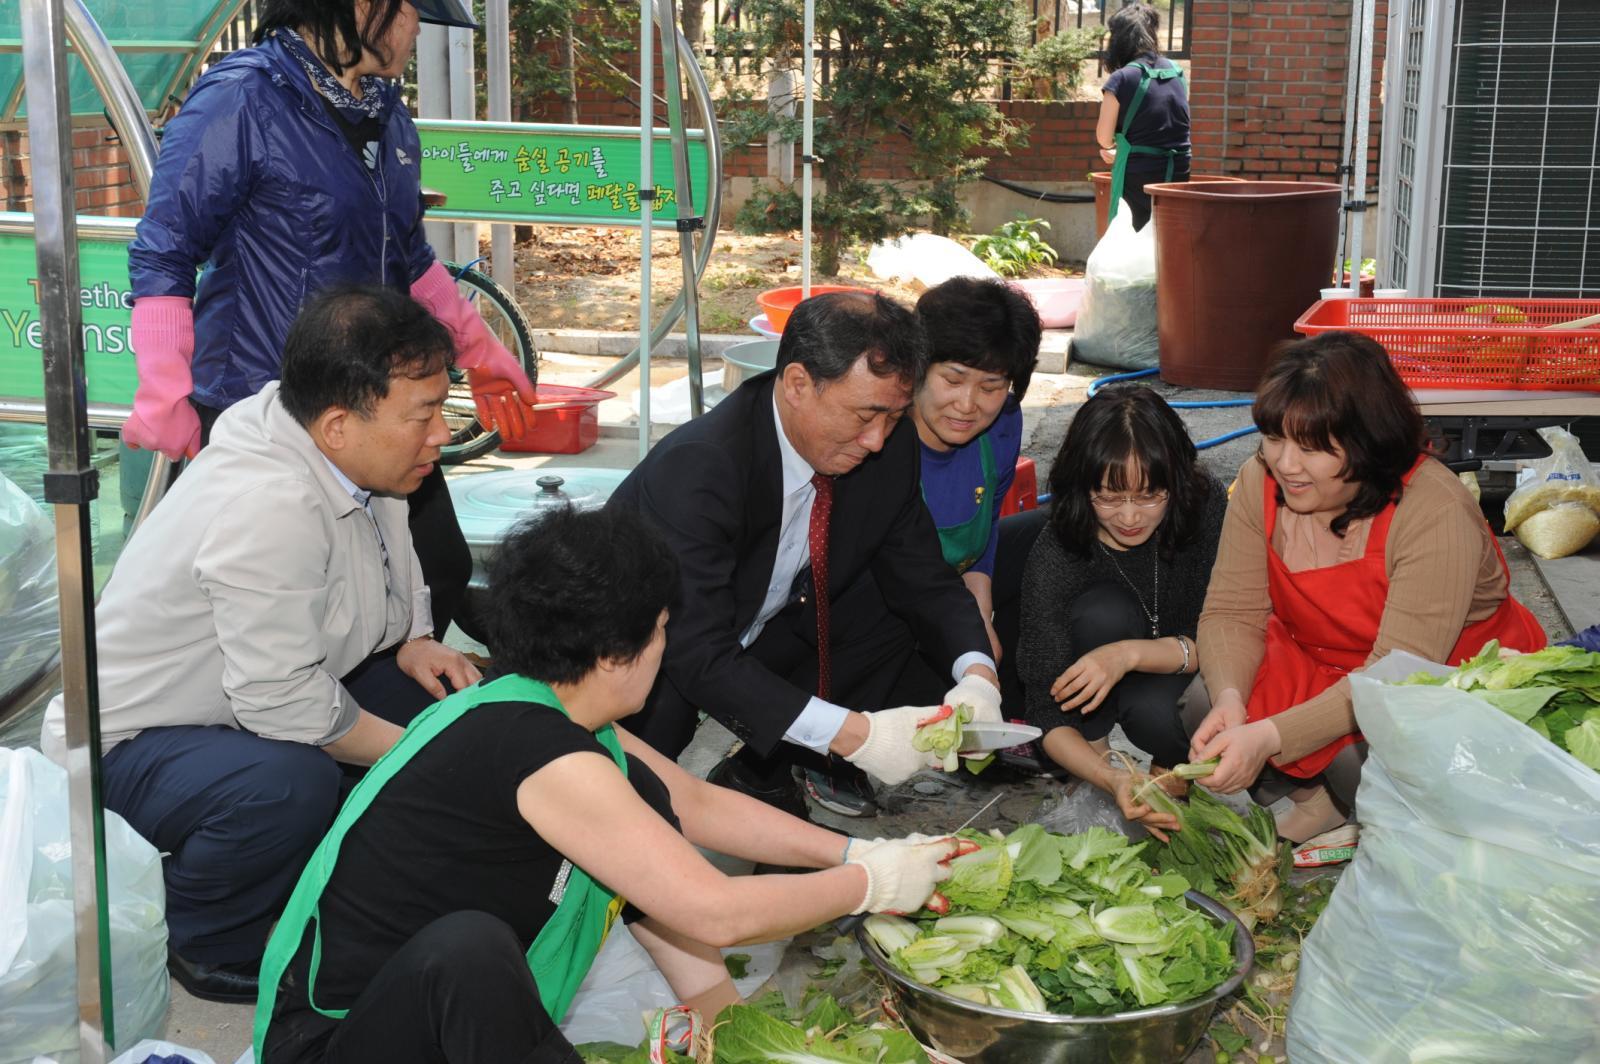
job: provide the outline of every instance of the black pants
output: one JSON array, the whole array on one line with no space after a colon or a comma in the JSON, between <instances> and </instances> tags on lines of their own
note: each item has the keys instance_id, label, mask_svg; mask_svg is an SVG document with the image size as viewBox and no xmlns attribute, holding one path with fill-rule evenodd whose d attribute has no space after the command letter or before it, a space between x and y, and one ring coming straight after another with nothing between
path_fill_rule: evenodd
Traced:
<instances>
[{"instance_id":1,"label":"black pants","mask_svg":"<svg viewBox=\"0 0 1600 1064\"><path fill-rule=\"evenodd\" d=\"M409 499L409 527L424 579L430 591L434 635L442 641L452 621L458 621L469 635L479 639L479 631L472 619L464 615L465 594L473 567L471 553L459 525L441 466L437 464ZM202 448L208 444L211 431L222 410L191 401L200 419Z\"/></svg>"},{"instance_id":2,"label":"black pants","mask_svg":"<svg viewBox=\"0 0 1600 1064\"><path fill-rule=\"evenodd\" d=\"M1156 764L1167 767L1187 761L1189 737L1180 713L1180 702L1194 678L1188 674L1164 674L1129 672L1111 690L1094 713L1070 712L1064 715L1067 725L1077 728L1087 741L1103 740L1118 723L1133 745L1151 755ZM1124 585L1103 581L1089 585L1067 608L1067 620L1074 650L1080 655L1113 642L1150 638L1149 621L1130 590Z\"/></svg>"},{"instance_id":3,"label":"black pants","mask_svg":"<svg viewBox=\"0 0 1600 1064\"><path fill-rule=\"evenodd\" d=\"M104 807L116 812L162 852L170 948L191 962L215 964L245 963L260 957L271 927L311 853L331 823L343 790L340 766L323 751L306 744L271 739L221 725L150 728L111 749L103 758ZM435 699L398 669L393 653L375 656L343 679L361 706L403 725Z\"/></svg>"},{"instance_id":4,"label":"black pants","mask_svg":"<svg viewBox=\"0 0 1600 1064\"><path fill-rule=\"evenodd\" d=\"M1293 777L1281 772L1268 763L1255 783L1250 788L1250 794L1258 804L1269 805L1302 787L1313 786L1320 783L1326 787L1340 808L1347 813L1355 808L1355 798L1368 749L1366 741L1358 741L1341 749L1322 773L1311 779Z\"/></svg>"},{"instance_id":5,"label":"black pants","mask_svg":"<svg viewBox=\"0 0 1600 1064\"><path fill-rule=\"evenodd\" d=\"M998 670L1001 682L1002 704L1012 715L1021 716L1024 704L1024 695L1016 664L1020 630L1020 614L1025 566L1039 532L1047 525L1050 511L1046 506L1000 518L998 526L999 533L992 584L993 624L1001 645L1002 655Z\"/></svg>"},{"instance_id":6,"label":"black pants","mask_svg":"<svg viewBox=\"0 0 1600 1064\"><path fill-rule=\"evenodd\" d=\"M1122 198L1131 210L1134 228L1141 231L1153 215L1151 200L1144 188L1149 184L1165 183L1167 180L1163 163L1162 168L1147 173L1135 173L1131 169L1125 174ZM1175 166L1170 182L1187 182L1190 176L1190 163L1186 160Z\"/></svg>"},{"instance_id":7,"label":"black pants","mask_svg":"<svg viewBox=\"0 0 1600 1064\"><path fill-rule=\"evenodd\" d=\"M470 1064L493 1061L508 1064L578 1064L580 1058L545 1010L516 935L504 921L481 911L461 911L436 919L411 938L378 972L342 1020L336 1022L307 1009L279 1014L267 1032L263 1064L370 1064Z\"/></svg>"}]
</instances>

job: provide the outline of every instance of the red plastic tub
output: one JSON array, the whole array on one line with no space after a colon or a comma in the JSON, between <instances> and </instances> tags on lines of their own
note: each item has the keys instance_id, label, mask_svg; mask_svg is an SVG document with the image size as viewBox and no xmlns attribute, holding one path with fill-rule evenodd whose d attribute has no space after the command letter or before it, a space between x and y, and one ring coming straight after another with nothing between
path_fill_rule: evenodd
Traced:
<instances>
[{"instance_id":1,"label":"red plastic tub","mask_svg":"<svg viewBox=\"0 0 1600 1064\"><path fill-rule=\"evenodd\" d=\"M593 445L598 438L598 405L616 394L610 391L552 384L536 383L537 403L527 409L530 415L530 426L527 431L513 438L502 437L501 449L506 452L571 454L580 453Z\"/></svg>"},{"instance_id":2,"label":"red plastic tub","mask_svg":"<svg viewBox=\"0 0 1600 1064\"><path fill-rule=\"evenodd\" d=\"M1037 477L1035 463L1030 457L1020 457L1017 463L1012 484L1002 501L999 514L1002 517L1037 508L1038 504Z\"/></svg>"},{"instance_id":3,"label":"red plastic tub","mask_svg":"<svg viewBox=\"0 0 1600 1064\"><path fill-rule=\"evenodd\" d=\"M1403 381L1414 388L1458 389L1600 391L1600 326L1566 330L1558 326L1600 313L1600 299L1522 299L1493 297L1442 299L1340 299L1316 301L1295 323L1296 331L1309 336L1342 329L1362 333L1384 346Z\"/></svg>"},{"instance_id":4,"label":"red plastic tub","mask_svg":"<svg viewBox=\"0 0 1600 1064\"><path fill-rule=\"evenodd\" d=\"M770 328L781 334L790 315L802 300L803 286L792 286L765 291L757 295L757 301L766 314ZM852 286L826 285L812 285L810 291L812 296L835 292L855 292L874 293L875 289Z\"/></svg>"}]
</instances>

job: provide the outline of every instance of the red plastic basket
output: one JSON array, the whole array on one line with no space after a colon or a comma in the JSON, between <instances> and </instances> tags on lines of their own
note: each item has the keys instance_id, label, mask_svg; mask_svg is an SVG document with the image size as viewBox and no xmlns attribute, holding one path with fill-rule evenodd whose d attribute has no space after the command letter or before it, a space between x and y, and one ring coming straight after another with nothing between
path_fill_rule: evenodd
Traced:
<instances>
[{"instance_id":1,"label":"red plastic basket","mask_svg":"<svg viewBox=\"0 0 1600 1064\"><path fill-rule=\"evenodd\" d=\"M1315 302L1295 323L1296 330L1308 336L1343 329L1365 334L1384 346L1403 381L1413 388L1600 391L1600 326L1577 329L1549 328L1600 313L1600 299L1340 299Z\"/></svg>"}]
</instances>

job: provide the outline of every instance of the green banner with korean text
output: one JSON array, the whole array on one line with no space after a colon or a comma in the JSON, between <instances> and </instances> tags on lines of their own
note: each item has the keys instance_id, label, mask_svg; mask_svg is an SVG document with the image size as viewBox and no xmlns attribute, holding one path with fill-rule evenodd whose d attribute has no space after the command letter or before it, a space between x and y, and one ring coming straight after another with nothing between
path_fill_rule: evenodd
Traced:
<instances>
[{"instance_id":1,"label":"green banner with korean text","mask_svg":"<svg viewBox=\"0 0 1600 1064\"><path fill-rule=\"evenodd\" d=\"M134 219L80 217L78 246L86 376L89 403L131 405L137 381L136 367L129 335L132 299L128 273L127 246L133 236ZM44 389L36 255L31 215L0 212L0 397L42 401Z\"/></svg>"},{"instance_id":2,"label":"green banner with korean text","mask_svg":"<svg viewBox=\"0 0 1600 1064\"><path fill-rule=\"evenodd\" d=\"M443 121L417 120L422 148L422 184L447 196L444 206L429 210L430 218L471 220L638 226L640 217L639 183L641 151L637 130L615 127ZM654 227L675 228L678 209L669 131L659 128L653 145ZM689 130L687 144L695 214L702 214L707 200L708 154L704 131Z\"/></svg>"}]
</instances>

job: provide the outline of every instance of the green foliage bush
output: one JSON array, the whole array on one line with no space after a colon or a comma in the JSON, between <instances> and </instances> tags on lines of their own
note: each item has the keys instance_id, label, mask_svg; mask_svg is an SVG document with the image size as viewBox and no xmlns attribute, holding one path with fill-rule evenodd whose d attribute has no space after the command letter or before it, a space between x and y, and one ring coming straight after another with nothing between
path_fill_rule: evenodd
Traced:
<instances>
[{"instance_id":1,"label":"green foliage bush","mask_svg":"<svg viewBox=\"0 0 1600 1064\"><path fill-rule=\"evenodd\" d=\"M1040 229L1050 229L1049 222L1039 218L1027 218L1019 214L1015 220L1003 224L992 233L978 239L973 246L973 252L998 274L1008 277L1022 276L1035 267L1053 265L1057 259L1057 254L1040 233Z\"/></svg>"}]
</instances>

